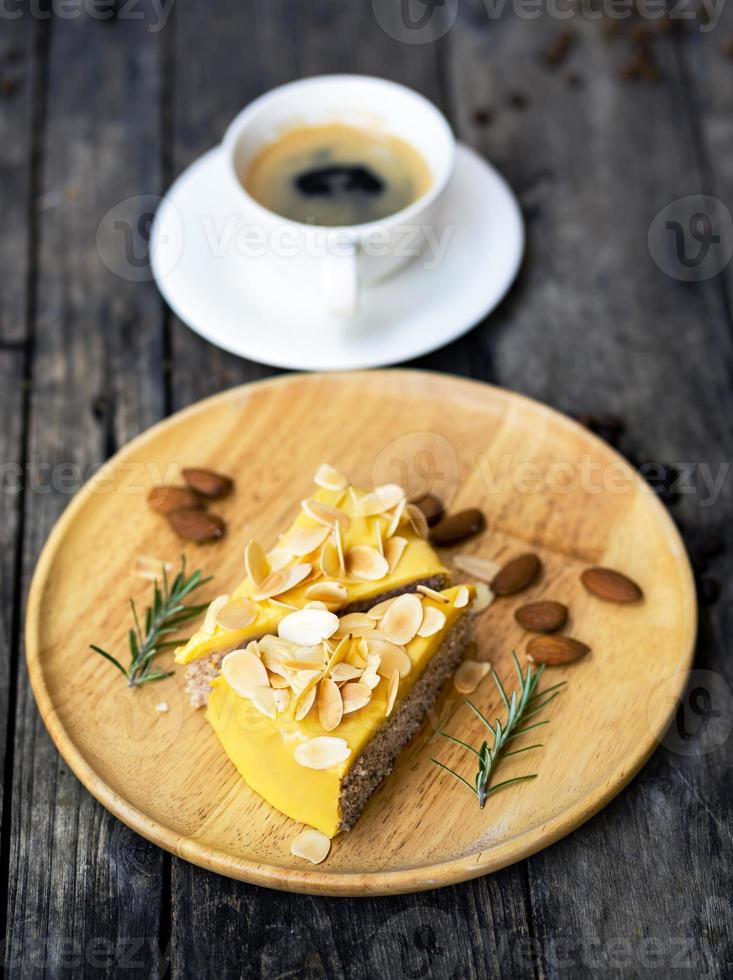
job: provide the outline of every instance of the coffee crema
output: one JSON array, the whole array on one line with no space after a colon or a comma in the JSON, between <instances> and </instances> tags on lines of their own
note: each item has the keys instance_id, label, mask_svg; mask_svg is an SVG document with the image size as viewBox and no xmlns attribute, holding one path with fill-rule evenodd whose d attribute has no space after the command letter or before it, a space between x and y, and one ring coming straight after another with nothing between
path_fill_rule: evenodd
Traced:
<instances>
[{"instance_id":1,"label":"coffee crema","mask_svg":"<svg viewBox=\"0 0 733 980\"><path fill-rule=\"evenodd\" d=\"M381 220L407 207L427 191L432 181L430 168L417 150L397 136L339 123L294 127L260 150L241 179L245 190L263 207L293 221L326 226L351 226Z\"/></svg>"}]
</instances>

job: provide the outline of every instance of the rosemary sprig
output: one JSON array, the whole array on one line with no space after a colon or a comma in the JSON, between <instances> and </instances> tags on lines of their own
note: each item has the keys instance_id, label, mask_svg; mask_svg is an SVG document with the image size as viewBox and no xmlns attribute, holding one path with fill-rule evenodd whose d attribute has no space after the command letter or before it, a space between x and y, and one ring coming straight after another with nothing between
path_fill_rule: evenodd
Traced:
<instances>
[{"instance_id":1,"label":"rosemary sprig","mask_svg":"<svg viewBox=\"0 0 733 980\"><path fill-rule=\"evenodd\" d=\"M566 682L560 682L538 693L537 689L544 670L544 664L535 672L530 664L524 673L513 651L512 656L520 685L509 697L495 670L491 671L507 712L507 717L504 723L499 719L492 725L472 701L465 701L488 729L492 737L492 746L485 740L479 749L443 731L439 732L441 736L462 746L477 757L478 767L474 785L458 773L435 758L433 762L451 774L474 794L483 808L489 796L506 786L536 778L536 774L516 777L491 785L491 779L501 758L505 758L543 747L541 742L510 751L506 751L507 744L525 734L549 723L547 720L524 724L555 699Z\"/></svg>"},{"instance_id":2,"label":"rosemary sprig","mask_svg":"<svg viewBox=\"0 0 733 980\"><path fill-rule=\"evenodd\" d=\"M208 582L211 578L203 578L199 569L187 577L185 557L181 557L181 569L170 583L165 568L162 564L162 586L155 579L152 605L146 608L143 631L134 600L130 600L134 626L129 630L128 637L131 657L129 667L125 668L113 655L96 645L90 644L92 649L110 662L125 676L129 687L138 687L145 683L158 681L170 676L174 672L157 670L153 664L154 657L163 650L186 641L179 639L164 639L178 631L182 625L197 616L206 608L208 604L186 605L182 601L194 591Z\"/></svg>"}]
</instances>

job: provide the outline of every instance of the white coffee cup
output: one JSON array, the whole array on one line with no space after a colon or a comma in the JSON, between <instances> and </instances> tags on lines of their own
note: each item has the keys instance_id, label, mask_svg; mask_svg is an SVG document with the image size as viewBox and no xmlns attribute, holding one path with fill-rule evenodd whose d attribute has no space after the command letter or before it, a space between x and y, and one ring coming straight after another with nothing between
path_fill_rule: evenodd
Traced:
<instances>
[{"instance_id":1,"label":"white coffee cup","mask_svg":"<svg viewBox=\"0 0 733 980\"><path fill-rule=\"evenodd\" d=\"M236 187L237 207L246 224L261 233L267 259L277 263L285 274L303 285L313 288L324 311L338 317L347 317L357 310L361 286L393 274L418 254L427 242L426 229L436 229L440 218L440 204L453 171L456 141L443 114L423 96L401 85L380 78L355 75L329 75L309 78L284 85L256 99L233 119L224 137L223 144L229 178ZM333 227L305 224L287 219L263 207L246 192L242 180L256 154L290 128L306 125L321 125L336 122L397 135L420 153L433 175L429 189L409 206L379 221L347 227Z\"/></svg>"}]
</instances>

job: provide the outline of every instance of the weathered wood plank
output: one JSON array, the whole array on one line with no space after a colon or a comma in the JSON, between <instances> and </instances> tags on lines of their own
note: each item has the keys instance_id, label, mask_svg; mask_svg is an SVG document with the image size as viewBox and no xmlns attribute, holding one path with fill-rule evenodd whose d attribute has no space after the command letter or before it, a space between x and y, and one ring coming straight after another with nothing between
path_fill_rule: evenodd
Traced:
<instances>
[{"instance_id":1,"label":"weathered wood plank","mask_svg":"<svg viewBox=\"0 0 733 980\"><path fill-rule=\"evenodd\" d=\"M563 25L544 17L529 23L506 14L501 20L461 19L451 34L450 74L460 109L460 129L500 165L520 194L528 219L528 259L517 289L495 319L477 330L503 385L525 391L566 411L612 412L623 415L630 429L624 446L645 457L697 464L698 490L683 497L679 510L694 539L707 527L730 527L732 490L729 478L713 507L699 481L704 464L723 477L733 452L730 324L719 280L690 285L666 276L650 257L646 233L657 212L677 197L706 191L687 101L699 102L679 73L675 40L657 42L663 81L631 88L617 78L618 67L628 55L629 42L609 42L594 22L572 23L581 35L566 67L550 72L539 57ZM733 945L729 916L723 915L726 874L733 856L730 828L731 784L724 746L703 733L688 744L671 739L623 795L584 828L528 862L535 936L530 961L546 976L631 975L679 970L681 975L724 975ZM695 678L714 711L727 712L731 673L725 650L730 627L730 559L718 562L725 582L720 603L703 611L698 664L716 675ZM681 716L694 732L701 720L690 702ZM491 124L475 126L473 111L488 107ZM567 87L569 70L578 74L583 84ZM526 97L526 105L517 109L516 90ZM629 705L629 711L646 711L646 705ZM717 161L721 147L706 150Z\"/></svg>"},{"instance_id":2,"label":"weathered wood plank","mask_svg":"<svg viewBox=\"0 0 733 980\"><path fill-rule=\"evenodd\" d=\"M38 267L28 442L31 486L25 494L24 587L50 528L77 487L117 444L157 419L162 412L161 307L152 282L135 283L129 266L111 264L121 275L107 269L97 250L97 229L106 212L127 197L159 188L160 178L158 39L137 19L110 23L83 16L58 19L42 28L50 32L44 132L40 134L41 165ZM63 967L76 976L121 971L133 964L150 974L158 971L162 854L111 818L83 789L56 753L38 717L23 664L18 679L12 791L12 839L6 958L10 976L27 976L32 972L58 975Z\"/></svg>"}]
</instances>

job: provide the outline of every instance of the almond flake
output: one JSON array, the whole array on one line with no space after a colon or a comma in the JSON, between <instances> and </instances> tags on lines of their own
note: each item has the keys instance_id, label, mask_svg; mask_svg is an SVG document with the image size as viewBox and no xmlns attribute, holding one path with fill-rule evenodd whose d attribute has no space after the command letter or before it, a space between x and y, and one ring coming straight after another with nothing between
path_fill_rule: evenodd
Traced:
<instances>
[{"instance_id":1,"label":"almond flake","mask_svg":"<svg viewBox=\"0 0 733 980\"><path fill-rule=\"evenodd\" d=\"M251 697L251 701L255 708L263 714L272 719L276 719L277 715L276 692L268 686L260 686L254 691Z\"/></svg>"},{"instance_id":2,"label":"almond flake","mask_svg":"<svg viewBox=\"0 0 733 980\"><path fill-rule=\"evenodd\" d=\"M408 544L407 539L397 536L393 536L387 540L384 546L384 556L388 563L390 573L394 572Z\"/></svg>"},{"instance_id":3,"label":"almond flake","mask_svg":"<svg viewBox=\"0 0 733 980\"><path fill-rule=\"evenodd\" d=\"M141 578L152 581L162 579L164 571L167 574L173 570L173 564L149 556L141 555L135 559L134 568L134 574Z\"/></svg>"},{"instance_id":4,"label":"almond flake","mask_svg":"<svg viewBox=\"0 0 733 980\"><path fill-rule=\"evenodd\" d=\"M442 593L424 585L417 585L417 591L435 600L446 604L450 604L450 599Z\"/></svg>"},{"instance_id":5,"label":"almond flake","mask_svg":"<svg viewBox=\"0 0 733 980\"><path fill-rule=\"evenodd\" d=\"M310 554L321 546L330 533L330 529L327 525L315 528L300 528L294 531L289 535L284 544L284 548L297 557L301 557Z\"/></svg>"},{"instance_id":6,"label":"almond flake","mask_svg":"<svg viewBox=\"0 0 733 980\"><path fill-rule=\"evenodd\" d=\"M333 530L333 538L336 548L339 564L339 576L344 577L346 568L341 528L337 523Z\"/></svg>"},{"instance_id":7,"label":"almond flake","mask_svg":"<svg viewBox=\"0 0 733 980\"><path fill-rule=\"evenodd\" d=\"M254 540L252 540L246 545L244 557L246 571L248 576L252 581L256 588L260 586L271 572L271 568L260 545Z\"/></svg>"},{"instance_id":8,"label":"almond flake","mask_svg":"<svg viewBox=\"0 0 733 980\"><path fill-rule=\"evenodd\" d=\"M275 690L283 690L290 687L289 681L286 677L276 673L268 672L270 686Z\"/></svg>"},{"instance_id":9,"label":"almond flake","mask_svg":"<svg viewBox=\"0 0 733 980\"><path fill-rule=\"evenodd\" d=\"M404 488L395 484L386 484L376 488L373 492L364 495L360 501L361 512L363 516L372 516L385 513L398 506L405 497Z\"/></svg>"},{"instance_id":10,"label":"almond flake","mask_svg":"<svg viewBox=\"0 0 733 980\"><path fill-rule=\"evenodd\" d=\"M487 662L481 662L469 659L463 661L456 670L453 677L453 684L456 690L460 693L468 694L473 692L487 675L491 668L491 664Z\"/></svg>"},{"instance_id":11,"label":"almond flake","mask_svg":"<svg viewBox=\"0 0 733 980\"><path fill-rule=\"evenodd\" d=\"M343 714L349 714L360 709L370 702L372 693L371 689L365 684L356 682L350 682L345 684L340 690L340 695L343 700Z\"/></svg>"},{"instance_id":12,"label":"almond flake","mask_svg":"<svg viewBox=\"0 0 733 980\"><path fill-rule=\"evenodd\" d=\"M368 610L366 614L372 619L379 620L385 615L387 611L399 596L394 596L379 603Z\"/></svg>"},{"instance_id":13,"label":"almond flake","mask_svg":"<svg viewBox=\"0 0 733 980\"><path fill-rule=\"evenodd\" d=\"M337 470L329 465L324 463L319 466L313 478L315 484L326 490L339 491L346 489L348 482Z\"/></svg>"},{"instance_id":14,"label":"almond flake","mask_svg":"<svg viewBox=\"0 0 733 980\"><path fill-rule=\"evenodd\" d=\"M278 625L278 636L301 646L311 647L317 645L323 640L333 635L339 629L339 619L335 614L325 610L317 609L301 609L283 618Z\"/></svg>"},{"instance_id":15,"label":"almond flake","mask_svg":"<svg viewBox=\"0 0 733 980\"><path fill-rule=\"evenodd\" d=\"M407 504L405 508L405 513L412 528L419 537L428 538L429 528L424 512L414 504Z\"/></svg>"},{"instance_id":16,"label":"almond flake","mask_svg":"<svg viewBox=\"0 0 733 980\"><path fill-rule=\"evenodd\" d=\"M372 690L380 683L379 669L381 661L379 655L368 655L366 665L361 677L361 684Z\"/></svg>"},{"instance_id":17,"label":"almond flake","mask_svg":"<svg viewBox=\"0 0 733 980\"><path fill-rule=\"evenodd\" d=\"M462 608L468 605L470 594L468 589L465 585L459 586L459 588L455 596L453 604L455 608Z\"/></svg>"},{"instance_id":18,"label":"almond flake","mask_svg":"<svg viewBox=\"0 0 733 980\"><path fill-rule=\"evenodd\" d=\"M465 573L471 577L482 581L488 583L492 581L501 567L498 563L474 555L464 554L455 554L450 558L455 568Z\"/></svg>"},{"instance_id":19,"label":"almond flake","mask_svg":"<svg viewBox=\"0 0 733 980\"><path fill-rule=\"evenodd\" d=\"M390 715L395 704L399 686L399 679L400 679L398 671L395 668L388 680L388 690L387 699L386 716Z\"/></svg>"},{"instance_id":20,"label":"almond flake","mask_svg":"<svg viewBox=\"0 0 733 980\"><path fill-rule=\"evenodd\" d=\"M267 601L272 605L294 611L298 610L300 607L290 603L287 603L271 597Z\"/></svg>"},{"instance_id":21,"label":"almond flake","mask_svg":"<svg viewBox=\"0 0 733 980\"><path fill-rule=\"evenodd\" d=\"M269 677L264 664L254 653L248 650L236 650L226 655L223 660L221 670L228 685L239 695L247 698L254 699L255 693L261 688L269 688Z\"/></svg>"},{"instance_id":22,"label":"almond flake","mask_svg":"<svg viewBox=\"0 0 733 980\"><path fill-rule=\"evenodd\" d=\"M433 606L425 606L424 611L422 624L418 630L418 635L422 637L429 637L434 635L440 631L445 625L447 619L445 613Z\"/></svg>"},{"instance_id":23,"label":"almond flake","mask_svg":"<svg viewBox=\"0 0 733 980\"><path fill-rule=\"evenodd\" d=\"M317 688L314 686L305 693L299 701L295 713L295 721L301 721L306 717L310 711L315 701Z\"/></svg>"},{"instance_id":24,"label":"almond flake","mask_svg":"<svg viewBox=\"0 0 733 980\"><path fill-rule=\"evenodd\" d=\"M244 629L257 619L258 611L256 605L249 599L242 597L232 597L217 613L215 623L224 630L235 630Z\"/></svg>"},{"instance_id":25,"label":"almond flake","mask_svg":"<svg viewBox=\"0 0 733 980\"><path fill-rule=\"evenodd\" d=\"M376 548L380 555L384 556L384 545L382 537L382 529L381 522L377 521L374 526L374 530L376 543Z\"/></svg>"},{"instance_id":26,"label":"almond flake","mask_svg":"<svg viewBox=\"0 0 733 980\"><path fill-rule=\"evenodd\" d=\"M230 597L227 595L221 595L212 600L207 610L204 622L199 631L208 635L213 635L215 630L219 613L228 603Z\"/></svg>"},{"instance_id":27,"label":"almond flake","mask_svg":"<svg viewBox=\"0 0 733 980\"><path fill-rule=\"evenodd\" d=\"M403 646L410 642L415 636L423 620L423 607L420 599L416 594L408 593L397 597L381 620L379 628L381 632L385 634L390 641Z\"/></svg>"},{"instance_id":28,"label":"almond flake","mask_svg":"<svg viewBox=\"0 0 733 980\"><path fill-rule=\"evenodd\" d=\"M348 529L351 523L351 519L344 512L333 506L324 502L312 498L307 500L302 501L301 505L304 512L314 520L329 527L340 525Z\"/></svg>"},{"instance_id":29,"label":"almond flake","mask_svg":"<svg viewBox=\"0 0 733 980\"><path fill-rule=\"evenodd\" d=\"M389 565L386 559L375 549L366 545L357 545L347 554L347 568L348 574L361 580L372 581L379 581L389 573Z\"/></svg>"},{"instance_id":30,"label":"almond flake","mask_svg":"<svg viewBox=\"0 0 733 980\"><path fill-rule=\"evenodd\" d=\"M355 680L361 676L362 672L362 668L346 662L340 662L334 666L331 672L331 678L335 684L342 684L348 681Z\"/></svg>"},{"instance_id":31,"label":"almond flake","mask_svg":"<svg viewBox=\"0 0 733 980\"><path fill-rule=\"evenodd\" d=\"M394 535L402 520L407 504L406 498L403 498L393 512L386 530L386 537L390 538Z\"/></svg>"},{"instance_id":32,"label":"almond flake","mask_svg":"<svg viewBox=\"0 0 733 980\"><path fill-rule=\"evenodd\" d=\"M376 625L375 619L364 613L351 613L345 615L340 618L339 623L338 635L342 636L351 635L361 635L374 629Z\"/></svg>"},{"instance_id":33,"label":"almond flake","mask_svg":"<svg viewBox=\"0 0 733 980\"><path fill-rule=\"evenodd\" d=\"M391 672L396 669L401 677L407 676L412 668L412 662L404 647L382 640L375 640L367 639L368 655L378 655L380 661L377 672L384 677L390 676Z\"/></svg>"},{"instance_id":34,"label":"almond flake","mask_svg":"<svg viewBox=\"0 0 733 980\"><path fill-rule=\"evenodd\" d=\"M324 602L319 600L311 600L307 602L303 608L310 609L319 609L328 611L329 609L328 605Z\"/></svg>"},{"instance_id":35,"label":"almond flake","mask_svg":"<svg viewBox=\"0 0 733 980\"><path fill-rule=\"evenodd\" d=\"M313 828L307 827L298 834L291 843L291 854L315 864L320 864L325 860L329 853L331 845L330 839L321 832Z\"/></svg>"},{"instance_id":36,"label":"almond flake","mask_svg":"<svg viewBox=\"0 0 733 980\"><path fill-rule=\"evenodd\" d=\"M284 593L295 587L311 573L311 564L305 563L282 569L269 575L265 581L260 584L253 598L257 601L274 597Z\"/></svg>"},{"instance_id":37,"label":"almond flake","mask_svg":"<svg viewBox=\"0 0 733 980\"><path fill-rule=\"evenodd\" d=\"M327 603L340 604L346 601L348 597L348 589L343 585L335 581L320 581L308 587L305 594L310 599L322 601Z\"/></svg>"},{"instance_id":38,"label":"almond flake","mask_svg":"<svg viewBox=\"0 0 733 980\"><path fill-rule=\"evenodd\" d=\"M344 711L344 706L340 690L334 681L328 678L324 678L319 685L318 698L318 708L319 722L325 731L332 731L340 724Z\"/></svg>"},{"instance_id":39,"label":"almond flake","mask_svg":"<svg viewBox=\"0 0 733 980\"><path fill-rule=\"evenodd\" d=\"M278 547L271 550L267 556L267 561L270 567L270 572L275 572L281 570L291 563L293 555L289 550L283 547Z\"/></svg>"},{"instance_id":40,"label":"almond flake","mask_svg":"<svg viewBox=\"0 0 733 980\"><path fill-rule=\"evenodd\" d=\"M299 660L293 659L284 661L282 665L285 668L291 670L322 671L323 667L323 663L318 660Z\"/></svg>"},{"instance_id":41,"label":"almond flake","mask_svg":"<svg viewBox=\"0 0 733 980\"><path fill-rule=\"evenodd\" d=\"M476 595L472 607L472 612L477 614L483 611L491 605L494 600L495 596L489 587L483 582L476 582L475 587Z\"/></svg>"},{"instance_id":42,"label":"almond flake","mask_svg":"<svg viewBox=\"0 0 733 980\"><path fill-rule=\"evenodd\" d=\"M338 548L332 539L325 541L321 550L320 559L320 566L323 574L330 578L337 577L340 575L341 571Z\"/></svg>"},{"instance_id":43,"label":"almond flake","mask_svg":"<svg viewBox=\"0 0 733 980\"><path fill-rule=\"evenodd\" d=\"M351 750L344 739L331 736L319 736L300 743L294 750L294 760L303 767L319 770L327 769L336 766L345 761L351 755Z\"/></svg>"}]
</instances>

